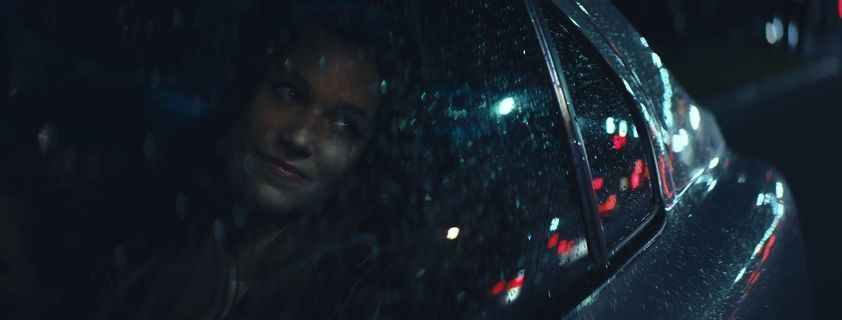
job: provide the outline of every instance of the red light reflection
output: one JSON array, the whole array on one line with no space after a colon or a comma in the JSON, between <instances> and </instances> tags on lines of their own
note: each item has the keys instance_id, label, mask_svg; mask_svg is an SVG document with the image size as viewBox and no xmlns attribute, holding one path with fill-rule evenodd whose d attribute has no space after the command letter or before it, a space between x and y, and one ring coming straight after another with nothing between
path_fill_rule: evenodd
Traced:
<instances>
[{"instance_id":1,"label":"red light reflection","mask_svg":"<svg viewBox=\"0 0 842 320\"><path fill-rule=\"evenodd\" d=\"M756 270L755 272L754 270L748 279L749 284L752 284L756 283L760 275L760 271Z\"/></svg>"},{"instance_id":2,"label":"red light reflection","mask_svg":"<svg viewBox=\"0 0 842 320\"><path fill-rule=\"evenodd\" d=\"M770 253L770 251L775 242L776 237L774 236L776 235L772 235L767 242L763 253L762 261L766 262L765 261L768 257Z\"/></svg>"},{"instance_id":3,"label":"red light reflection","mask_svg":"<svg viewBox=\"0 0 842 320\"><path fill-rule=\"evenodd\" d=\"M617 203L617 196L613 194L606 199L603 203L599 204L599 212L604 216L615 208Z\"/></svg>"},{"instance_id":4,"label":"red light reflection","mask_svg":"<svg viewBox=\"0 0 842 320\"><path fill-rule=\"evenodd\" d=\"M575 246L575 240L562 240L559 244L557 249L557 253L560 255L565 255L569 253Z\"/></svg>"},{"instance_id":5,"label":"red light reflection","mask_svg":"<svg viewBox=\"0 0 842 320\"><path fill-rule=\"evenodd\" d=\"M602 188L604 184L604 179L602 178L595 178L592 182L592 186L594 190L595 191L596 191Z\"/></svg>"},{"instance_id":6,"label":"red light reflection","mask_svg":"<svg viewBox=\"0 0 842 320\"><path fill-rule=\"evenodd\" d=\"M555 234L552 234L548 241L547 245L547 249L551 249L557 245L559 237L558 233L553 233Z\"/></svg>"},{"instance_id":7,"label":"red light reflection","mask_svg":"<svg viewBox=\"0 0 842 320\"><path fill-rule=\"evenodd\" d=\"M613 137L613 147L616 151L617 150L621 149L625 144L627 139L623 136L618 135L620 134L615 134Z\"/></svg>"},{"instance_id":8,"label":"red light reflection","mask_svg":"<svg viewBox=\"0 0 842 320\"><path fill-rule=\"evenodd\" d=\"M662 172L661 177L662 183L664 187L663 189L665 194L668 198L672 198L672 192L669 190L671 189L666 178L666 164L663 156L659 156L659 161L658 163L660 171Z\"/></svg>"},{"instance_id":9,"label":"red light reflection","mask_svg":"<svg viewBox=\"0 0 842 320\"><path fill-rule=\"evenodd\" d=\"M496 295L503 291L503 290L505 287L505 281L503 280L501 280L498 282L492 287L491 292L492 295Z\"/></svg>"},{"instance_id":10,"label":"red light reflection","mask_svg":"<svg viewBox=\"0 0 842 320\"><path fill-rule=\"evenodd\" d=\"M514 279L506 286L506 291L510 290L514 288L519 288L523 286L525 277L523 274L519 275Z\"/></svg>"},{"instance_id":11,"label":"red light reflection","mask_svg":"<svg viewBox=\"0 0 842 320\"><path fill-rule=\"evenodd\" d=\"M635 162L633 171L630 177L630 181L631 187L633 190L639 188L641 184L641 175L642 175L644 171L644 167L643 162L642 160L636 160Z\"/></svg>"}]
</instances>

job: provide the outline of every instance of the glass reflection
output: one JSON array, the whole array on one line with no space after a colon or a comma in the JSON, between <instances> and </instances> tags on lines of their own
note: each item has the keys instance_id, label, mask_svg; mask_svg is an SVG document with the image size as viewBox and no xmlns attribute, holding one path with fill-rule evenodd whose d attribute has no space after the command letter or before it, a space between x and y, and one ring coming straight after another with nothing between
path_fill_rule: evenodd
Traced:
<instances>
[{"instance_id":1,"label":"glass reflection","mask_svg":"<svg viewBox=\"0 0 842 320\"><path fill-rule=\"evenodd\" d=\"M694 105L690 105L689 116L690 123L693 130L698 130L700 125L700 121L701 121L699 109Z\"/></svg>"},{"instance_id":2,"label":"glass reflection","mask_svg":"<svg viewBox=\"0 0 842 320\"><path fill-rule=\"evenodd\" d=\"M458 227L452 227L447 230L446 238L450 240L453 240L457 238L459 234L460 230Z\"/></svg>"},{"instance_id":3,"label":"glass reflection","mask_svg":"<svg viewBox=\"0 0 842 320\"><path fill-rule=\"evenodd\" d=\"M506 115L513 111L515 108L515 99L511 97L506 97L497 103L496 112L500 115Z\"/></svg>"}]
</instances>

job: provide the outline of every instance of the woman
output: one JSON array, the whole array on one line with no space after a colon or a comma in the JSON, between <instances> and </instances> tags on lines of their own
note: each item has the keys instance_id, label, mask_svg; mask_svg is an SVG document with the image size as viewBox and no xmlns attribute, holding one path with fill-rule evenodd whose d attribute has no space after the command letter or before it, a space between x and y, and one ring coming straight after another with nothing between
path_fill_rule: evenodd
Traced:
<instances>
[{"instance_id":1,"label":"woman","mask_svg":"<svg viewBox=\"0 0 842 320\"><path fill-rule=\"evenodd\" d=\"M197 187L179 196L179 212L191 204L186 223L188 231L179 246L164 240L164 253L145 256L136 245L121 246L115 253L117 265L102 295L102 305L97 318L228 318L291 317L342 314L343 303L362 269L350 264L365 260L374 253L357 228L366 217L340 205L343 185L356 170L378 126L388 126L386 109L400 93L392 89L409 77L409 57L396 54L404 43L381 31L394 32L394 27L384 28L385 19L371 15L371 9L323 5L298 7L282 28L260 21L275 21L279 19L258 19L245 28L239 66L229 76L233 89L227 110L211 131L224 132L214 143L216 153L181 157L177 170L203 177ZM208 140L206 134L197 134L198 139Z\"/></svg>"}]
</instances>

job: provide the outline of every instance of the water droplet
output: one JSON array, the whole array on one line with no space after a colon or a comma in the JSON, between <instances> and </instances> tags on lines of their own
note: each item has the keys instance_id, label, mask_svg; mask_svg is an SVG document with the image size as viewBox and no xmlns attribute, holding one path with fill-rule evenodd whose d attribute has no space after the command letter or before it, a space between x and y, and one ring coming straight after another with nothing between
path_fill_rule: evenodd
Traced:
<instances>
[{"instance_id":1,"label":"water droplet","mask_svg":"<svg viewBox=\"0 0 842 320\"><path fill-rule=\"evenodd\" d=\"M388 89L388 85L386 80L382 80L380 84L380 90L381 94L385 95Z\"/></svg>"},{"instance_id":2,"label":"water droplet","mask_svg":"<svg viewBox=\"0 0 842 320\"><path fill-rule=\"evenodd\" d=\"M463 301L466 294L465 291L460 291L456 296L456 300L459 302Z\"/></svg>"},{"instance_id":3,"label":"water droplet","mask_svg":"<svg viewBox=\"0 0 842 320\"><path fill-rule=\"evenodd\" d=\"M57 145L58 135L58 131L56 126L54 122L50 121L42 127L39 131L37 135L38 145L39 150L42 155L46 155L54 151Z\"/></svg>"}]
</instances>

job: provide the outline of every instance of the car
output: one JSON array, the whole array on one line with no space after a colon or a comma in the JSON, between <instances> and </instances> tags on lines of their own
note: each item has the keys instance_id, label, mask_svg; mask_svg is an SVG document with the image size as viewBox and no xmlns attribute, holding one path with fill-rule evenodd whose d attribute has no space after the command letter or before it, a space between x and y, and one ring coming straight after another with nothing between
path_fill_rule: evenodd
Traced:
<instances>
[{"instance_id":1,"label":"car","mask_svg":"<svg viewBox=\"0 0 842 320\"><path fill-rule=\"evenodd\" d=\"M103 125L100 118L34 111L26 117L28 125L7 120L5 141L18 141L30 123L41 123L37 138L18 143L37 157L27 170L48 170L46 181L64 187L45 190L65 192L68 185L102 191L56 198L72 201L75 216L47 211L48 237L70 236L75 257L98 257L114 265L110 269L74 267L86 279L100 279L98 318L118 318L122 315L188 315L197 310L209 318L291 317L479 319L638 318L680 319L805 317L809 316L802 239L791 189L778 171L761 161L744 158L729 150L713 116L688 95L646 41L607 0L509 1L480 1L303 2L288 6L175 7L169 3L118 8L118 21L127 21L113 37L133 50L100 49L49 37L62 28L48 27L47 40L11 42L9 58L17 69L9 104L37 108L46 101L101 101L103 109L82 106L79 113L109 112L142 118L126 126ZM214 136L190 130L232 115L217 108L236 67L226 62L219 78L198 71L203 50L192 50L187 35L208 26L211 52L226 57L225 43L236 49L251 41L249 23L278 12L292 12L287 21L329 21L324 34L308 33L306 39L330 39L330 32L354 38L344 48L376 43L377 48L358 56L389 65L389 76L367 89L384 97L371 137L354 168L338 185L335 202L300 220L257 218L238 201L231 207L212 207L225 199L207 196L219 172L202 165L199 138ZM263 229L283 224L290 239L277 245L283 257L262 277L236 280L237 254L224 244L249 236L253 220ZM183 294L180 303L162 302L190 282L223 269L192 269L215 263L232 268L230 282L203 288L226 294ZM286 189L312 175L287 161L267 156ZM307 110L292 84L276 80L282 101L300 103L295 112ZM192 226L207 227L209 246L191 247ZM69 79L65 87L94 89L60 97L48 86ZM68 68L26 66L59 55ZM252 172L256 159L246 156L229 170ZM22 70L63 70L62 77L27 75ZM332 55L325 54L316 60L322 73L331 72ZM126 298L135 286L163 293ZM205 143L214 154L231 139ZM31 265L37 261L9 257L10 265ZM95 295L76 293L67 306ZM74 48L44 54L50 44ZM331 124L345 130L352 125L332 117ZM88 159L87 166L73 171L75 159ZM267 34L288 40L289 29ZM283 41L260 49L272 55ZM224 13L217 16L199 14L210 7ZM298 62L287 59L280 65L288 70ZM78 221L74 228L56 225L63 221ZM139 234L153 241L127 241ZM337 145L349 138L330 136ZM159 253L185 247L171 256ZM298 148L301 158L314 152ZM294 122L297 131L310 122ZM164 270L146 279L150 270Z\"/></svg>"}]
</instances>

